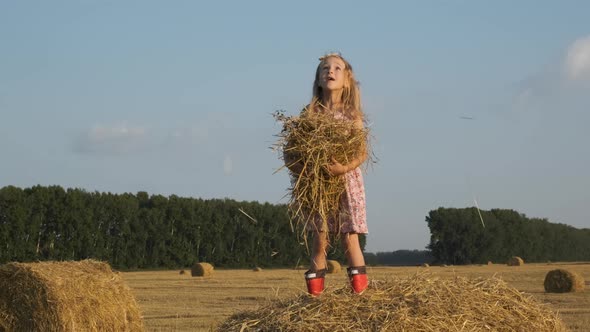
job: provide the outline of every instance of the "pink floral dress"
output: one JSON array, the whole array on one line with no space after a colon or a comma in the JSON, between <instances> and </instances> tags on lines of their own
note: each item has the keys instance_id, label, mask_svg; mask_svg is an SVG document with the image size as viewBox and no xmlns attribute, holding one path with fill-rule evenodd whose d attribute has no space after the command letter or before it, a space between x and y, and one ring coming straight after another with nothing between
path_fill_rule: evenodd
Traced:
<instances>
[{"instance_id":1,"label":"pink floral dress","mask_svg":"<svg viewBox=\"0 0 590 332\"><path fill-rule=\"evenodd\" d=\"M342 197L341 201L340 222L341 226L340 231L342 233L368 233L368 229L366 219L366 206L364 184L361 167L357 167L357 168L344 174L346 183L346 192Z\"/></svg>"},{"instance_id":2,"label":"pink floral dress","mask_svg":"<svg viewBox=\"0 0 590 332\"><path fill-rule=\"evenodd\" d=\"M342 175L345 177L346 192L342 196L340 202L340 210L337 214L337 220L329 217L328 224L329 231L334 233L338 231L338 227L341 233L352 233L367 234L368 230L366 218L366 205L364 183L361 167L358 167ZM318 225L322 225L321 219L318 215L315 219L316 225L307 225L309 231L313 230ZM336 119L343 119L345 116L341 113L335 113Z\"/></svg>"}]
</instances>

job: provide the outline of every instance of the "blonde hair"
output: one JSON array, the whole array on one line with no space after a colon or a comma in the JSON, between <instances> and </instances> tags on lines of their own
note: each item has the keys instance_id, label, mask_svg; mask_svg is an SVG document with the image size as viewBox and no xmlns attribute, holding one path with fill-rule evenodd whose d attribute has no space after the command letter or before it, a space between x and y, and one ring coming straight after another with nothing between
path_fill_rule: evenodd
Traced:
<instances>
[{"instance_id":1,"label":"blonde hair","mask_svg":"<svg viewBox=\"0 0 590 332\"><path fill-rule=\"evenodd\" d=\"M343 61L345 65L344 71L346 75L344 85L342 96L343 111L345 115L351 119L360 119L364 120L364 115L362 111L361 106L359 83L355 78L352 67L348 61L342 57L341 53L329 53L319 58L320 62L316 70L315 79L313 85L313 90L312 99L310 103L309 108L313 110L317 110L321 107L325 107L324 104L322 87L320 85L320 76L321 70L328 58L337 58Z\"/></svg>"}]
</instances>

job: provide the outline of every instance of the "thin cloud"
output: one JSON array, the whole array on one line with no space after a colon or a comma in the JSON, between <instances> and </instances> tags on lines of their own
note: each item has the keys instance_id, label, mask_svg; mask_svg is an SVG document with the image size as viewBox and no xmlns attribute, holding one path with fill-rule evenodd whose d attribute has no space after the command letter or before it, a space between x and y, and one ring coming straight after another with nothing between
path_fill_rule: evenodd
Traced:
<instances>
[{"instance_id":1,"label":"thin cloud","mask_svg":"<svg viewBox=\"0 0 590 332\"><path fill-rule=\"evenodd\" d=\"M565 50L564 54L558 61L525 79L521 82L512 100L512 105L515 110L532 110L547 109L551 107L555 109L563 109L564 106L583 102L588 100L587 93L587 89L590 82L590 35L576 40Z\"/></svg>"},{"instance_id":2,"label":"thin cloud","mask_svg":"<svg viewBox=\"0 0 590 332\"><path fill-rule=\"evenodd\" d=\"M568 79L575 80L585 78L590 78L590 36L587 36L574 41L568 49L564 62L565 72Z\"/></svg>"},{"instance_id":3,"label":"thin cloud","mask_svg":"<svg viewBox=\"0 0 590 332\"><path fill-rule=\"evenodd\" d=\"M74 145L74 151L78 153L116 155L129 154L144 151L148 146L147 141L148 131L146 128L138 126L130 126L126 124L121 124L110 126L96 125L78 138Z\"/></svg>"},{"instance_id":4,"label":"thin cloud","mask_svg":"<svg viewBox=\"0 0 590 332\"><path fill-rule=\"evenodd\" d=\"M209 129L204 126L194 126L190 127L182 128L177 128L170 131L167 138L168 142L172 144L198 144L206 142L209 136Z\"/></svg>"}]
</instances>

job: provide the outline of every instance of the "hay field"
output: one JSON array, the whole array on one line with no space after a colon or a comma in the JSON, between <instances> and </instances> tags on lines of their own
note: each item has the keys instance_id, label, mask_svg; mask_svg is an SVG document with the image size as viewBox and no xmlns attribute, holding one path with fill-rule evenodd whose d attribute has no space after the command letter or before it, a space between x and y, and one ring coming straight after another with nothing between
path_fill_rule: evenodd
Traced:
<instances>
[{"instance_id":1,"label":"hay field","mask_svg":"<svg viewBox=\"0 0 590 332\"><path fill-rule=\"evenodd\" d=\"M131 288L143 313L145 326L148 331L208 331L237 311L253 309L271 299L278 297L291 297L304 292L303 270L285 269L267 269L257 272L250 270L224 270L216 269L211 277L191 277L189 273L179 274L179 270L139 272L124 272L123 276L126 282ZM409 276L421 271L427 271L438 277L451 277L457 275L468 277L482 277L487 278L495 275L519 290L531 295L560 313L562 319L571 331L586 331L590 325L590 263L551 263L547 264L526 264L522 266L508 266L504 264L438 267L368 267L369 278L386 279L389 275ZM545 293L543 282L548 271L561 268L576 272L586 280L586 291L575 293ZM344 272L336 274L329 274L326 280L327 287L340 286L348 281Z\"/></svg>"}]
</instances>

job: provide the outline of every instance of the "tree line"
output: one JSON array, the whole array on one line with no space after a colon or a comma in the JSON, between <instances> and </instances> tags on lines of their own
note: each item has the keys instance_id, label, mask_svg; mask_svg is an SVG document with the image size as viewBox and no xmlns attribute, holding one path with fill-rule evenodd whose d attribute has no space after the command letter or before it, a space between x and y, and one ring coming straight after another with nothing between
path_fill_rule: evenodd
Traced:
<instances>
[{"instance_id":1,"label":"tree line","mask_svg":"<svg viewBox=\"0 0 590 332\"><path fill-rule=\"evenodd\" d=\"M242 268L261 267L291 267L308 264L309 256L307 246L299 231L292 228L286 205L221 199L184 198L176 196L149 195L145 192L119 194L90 192L80 189L64 189L59 186L37 186L23 189L12 186L0 187L0 263L16 261L79 260L89 258L107 261L117 269L174 268L187 267L196 262L208 262L220 267ZM477 208L441 208L429 212L426 219L432 237L425 250L399 250L392 252L365 253L366 263L372 265L418 265L423 263L466 264L493 262L504 262L512 256L519 256L529 262L564 261L590 261L590 229L577 229L567 225L550 223L545 219L529 218L513 210L494 209L480 212ZM336 242L329 252L329 258L345 263L344 254ZM361 249L366 247L366 237L361 235Z\"/></svg>"},{"instance_id":2,"label":"tree line","mask_svg":"<svg viewBox=\"0 0 590 332\"><path fill-rule=\"evenodd\" d=\"M389 252L365 253L365 260L368 265L377 265L400 266L417 266L426 263L431 264L434 260L434 258L429 250L411 250L403 249Z\"/></svg>"},{"instance_id":3,"label":"tree line","mask_svg":"<svg viewBox=\"0 0 590 332\"><path fill-rule=\"evenodd\" d=\"M64 189L59 186L37 186L23 189L12 186L0 188L0 263L16 261L77 260L91 258L107 261L115 268L128 269L189 267L196 262L208 262L220 267L249 268L256 266L265 267L287 267L307 263L309 255L306 244L298 232L292 229L286 205L218 199L185 198L176 196L149 195L145 192L119 194L90 192L80 189ZM342 261L344 257L338 245L329 254L335 259ZM366 241L363 236L361 244L364 249Z\"/></svg>"},{"instance_id":4,"label":"tree line","mask_svg":"<svg viewBox=\"0 0 590 332\"><path fill-rule=\"evenodd\" d=\"M501 209L493 209L489 211L480 211L476 207L470 208L440 208L430 211L426 219L431 235L430 242L427 247L430 251L436 262L448 264L464 264L485 263L489 261L505 263L511 256L519 256L527 262L570 261L590 261L590 229L577 229L568 225L556 223L550 223L547 219L535 218L528 218L524 215L513 210Z\"/></svg>"}]
</instances>

